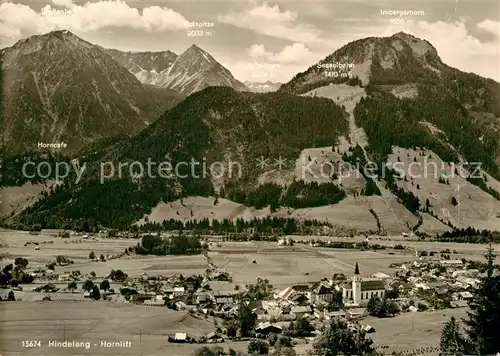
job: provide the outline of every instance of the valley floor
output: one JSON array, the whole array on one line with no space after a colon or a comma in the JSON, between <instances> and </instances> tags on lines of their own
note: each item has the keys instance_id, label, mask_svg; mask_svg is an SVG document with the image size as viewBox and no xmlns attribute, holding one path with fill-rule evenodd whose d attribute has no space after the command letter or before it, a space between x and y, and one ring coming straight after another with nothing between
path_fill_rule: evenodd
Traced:
<instances>
[{"instance_id":1,"label":"valley floor","mask_svg":"<svg viewBox=\"0 0 500 356\"><path fill-rule=\"evenodd\" d=\"M0 302L1 320L0 355L55 355L157 355L190 356L203 344L174 344L168 342L168 336L185 332L194 337L204 336L215 330L214 319L199 313L192 315L184 311L176 311L160 306L125 304L122 297L113 296L111 301L87 301L80 290L83 282L92 271L97 275L93 283L98 284L113 269L121 269L136 281L142 274L170 276L181 274L186 277L194 275L204 275L208 268L227 273L233 279L229 282L213 281L209 283L214 292L234 292L237 285L242 288L247 284L256 282L257 278L267 279L278 290L292 285L318 281L330 277L336 272L351 277L355 264L359 263L361 274L367 276L379 272L394 274L396 270L390 264L417 260L413 251L436 251L436 256L443 249L453 250L452 259L467 259L482 260L487 246L478 244L438 243L408 239L401 236L371 236L370 242L388 246L387 250L369 251L312 247L309 242L316 239L347 242L364 241L364 237L359 236L351 238L311 236L293 236L295 246L280 246L275 242L224 242L218 237L209 237L209 251L206 256L131 256L111 258L137 243L136 239L115 239L95 237L84 241L80 235L64 239L42 234L33 236L26 232L2 230L2 266L18 256L28 258L30 270L44 267L62 254L75 262L66 266L56 266L55 273L60 275L79 269L83 277L78 283L79 290L74 293L64 291L69 281L51 280L61 291L50 293L52 301L40 301L45 294L31 291L32 287L45 285L49 280L36 280L14 294L22 301ZM361 323L373 326L376 332L369 335L384 352L422 349L429 350L438 346L443 323L451 316L462 317L467 308L457 308L429 312L405 313L395 317L381 319L366 317ZM90 341L90 349L49 348L49 341ZM131 347L115 348L100 348L101 341L131 341ZM247 341L229 342L217 345L246 352ZM90 261L87 257L91 251L109 256L105 262ZM40 340L42 348L22 348L22 340ZM298 355L302 355L312 344L310 340L294 346ZM392 250L395 244L404 244L408 250ZM39 250L30 244L25 247L27 241L38 242ZM111 287L117 290L122 286L112 281ZM1 289L2 297L9 290ZM495 250L499 252L499 245L494 245ZM437 354L430 352L423 355Z\"/></svg>"},{"instance_id":2,"label":"valley floor","mask_svg":"<svg viewBox=\"0 0 500 356\"><path fill-rule=\"evenodd\" d=\"M44 356L71 355L117 356L126 355L151 355L190 356L203 344L181 344L167 343L168 336L181 330L197 337L212 332L213 326L206 321L197 319L186 313L173 311L166 308L129 305L118 305L105 302L1 302L0 307L2 317L1 354L5 356L23 355ZM459 318L464 317L467 309L461 308L418 313L406 313L393 318L380 318L367 317L362 322L374 327L376 331L369 335L380 350L389 355L393 351L407 351L438 347L443 324L452 316ZM56 348L47 346L49 341L65 341L90 342L90 348ZM225 348L232 348L237 351L246 352L248 341L226 342L219 345ZM101 341L130 341L131 347L121 347L107 348L101 347ZM39 340L42 347L28 349L21 346L23 340ZM302 355L311 348L312 343L295 345L298 355ZM437 352L421 352L425 355L437 355Z\"/></svg>"}]
</instances>

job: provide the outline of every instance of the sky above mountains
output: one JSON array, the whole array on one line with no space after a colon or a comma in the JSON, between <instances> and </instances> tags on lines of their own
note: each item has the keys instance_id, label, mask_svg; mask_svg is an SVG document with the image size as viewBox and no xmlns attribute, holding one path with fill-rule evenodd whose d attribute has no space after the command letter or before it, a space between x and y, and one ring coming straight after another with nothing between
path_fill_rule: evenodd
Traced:
<instances>
[{"instance_id":1,"label":"sky above mountains","mask_svg":"<svg viewBox=\"0 0 500 356\"><path fill-rule=\"evenodd\" d=\"M412 2L408 1L341 1L337 0L311 1L256 1L228 0L216 2L203 0L191 1L130 1L25 0L16 2L6 1L0 5L0 42L2 47L9 46L22 38L59 29L67 29L86 40L104 47L130 51L150 51L171 50L178 54L194 43L208 52L219 62L230 70L238 80L286 82L298 72L302 71L350 41L372 36L387 36L403 31L427 40L436 47L439 55L444 62L461 70L474 73L500 81L500 3L496 0L449 0ZM419 14L402 16L382 14L386 10L417 11ZM190 22L213 22L213 27L190 28Z\"/></svg>"}]
</instances>

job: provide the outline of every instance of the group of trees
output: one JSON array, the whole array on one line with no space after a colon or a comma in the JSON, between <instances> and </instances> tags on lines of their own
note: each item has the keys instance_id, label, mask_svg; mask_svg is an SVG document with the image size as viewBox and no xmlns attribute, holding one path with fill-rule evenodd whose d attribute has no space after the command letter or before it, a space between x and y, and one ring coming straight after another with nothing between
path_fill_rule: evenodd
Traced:
<instances>
[{"instance_id":1,"label":"group of trees","mask_svg":"<svg viewBox=\"0 0 500 356\"><path fill-rule=\"evenodd\" d=\"M47 162L53 168L57 162L62 162L70 164L70 159L58 152L46 152L30 151L21 154L3 155L2 176L1 186L5 187L12 186L22 186L25 182L30 182L33 184L42 183L46 184L46 180L55 180L56 176L56 170L47 171L43 171L44 175L48 174L48 178L43 178L38 174L36 174L36 167L41 163ZM33 165L28 165L25 171L27 174L23 174L23 165L29 162L33 162Z\"/></svg>"},{"instance_id":2,"label":"group of trees","mask_svg":"<svg viewBox=\"0 0 500 356\"><path fill-rule=\"evenodd\" d=\"M230 200L260 209L267 206L271 206L271 212L275 212L280 206L295 208L301 208L321 206L338 203L346 196L345 192L335 184L331 182L319 184L318 182L305 182L302 180L295 180L288 186L282 187L274 183L267 183L259 186L253 190L247 190L235 187L227 189L227 195Z\"/></svg>"},{"instance_id":3,"label":"group of trees","mask_svg":"<svg viewBox=\"0 0 500 356\"><path fill-rule=\"evenodd\" d=\"M321 356L348 355L377 355L374 347L373 342L370 338L366 338L366 332L358 326L350 326L347 321L339 318L334 318L328 327L314 343L314 354Z\"/></svg>"},{"instance_id":4,"label":"group of trees","mask_svg":"<svg viewBox=\"0 0 500 356\"><path fill-rule=\"evenodd\" d=\"M315 329L311 324L308 318L298 317L297 319L291 322L288 327L283 330L283 335L290 337L309 337Z\"/></svg>"},{"instance_id":5,"label":"group of trees","mask_svg":"<svg viewBox=\"0 0 500 356\"><path fill-rule=\"evenodd\" d=\"M90 292L90 298L94 299L95 300L100 300L101 298L101 294L98 286L94 284L91 280L87 280L82 284L82 289L86 292ZM103 288L100 289L104 289L109 290L109 282L106 283L108 284L103 284L104 281L100 283Z\"/></svg>"},{"instance_id":6,"label":"group of trees","mask_svg":"<svg viewBox=\"0 0 500 356\"><path fill-rule=\"evenodd\" d=\"M391 192L397 196L399 200L410 212L415 213L420 209L420 202L418 197L414 195L411 191L406 191L402 188L398 188L396 181L398 176L396 171L385 166L384 169L383 176L386 182L388 187L391 191Z\"/></svg>"},{"instance_id":7,"label":"group of trees","mask_svg":"<svg viewBox=\"0 0 500 356\"><path fill-rule=\"evenodd\" d=\"M226 350L228 351L224 350L221 346L215 346L211 347L203 346L195 351L194 356L219 356L223 355L236 356L244 356L244 354L240 352L238 352L232 349Z\"/></svg>"},{"instance_id":8,"label":"group of trees","mask_svg":"<svg viewBox=\"0 0 500 356\"><path fill-rule=\"evenodd\" d=\"M107 279L103 279L99 285L99 286L95 285L91 280L86 280L83 284L81 289L87 292L90 292L90 297L95 300L97 300L101 299L101 294L99 290L103 290L106 293L110 291L111 289L109 281ZM78 287L75 281L69 283L67 289L72 291L72 292L78 288Z\"/></svg>"},{"instance_id":9,"label":"group of trees","mask_svg":"<svg viewBox=\"0 0 500 356\"><path fill-rule=\"evenodd\" d=\"M26 258L18 257L14 260L14 264L9 264L3 267L0 273L0 286L4 287L10 285L16 287L20 284L25 284L33 282L34 278L31 274L25 272L26 267L28 266L29 262Z\"/></svg>"},{"instance_id":10,"label":"group of trees","mask_svg":"<svg viewBox=\"0 0 500 356\"><path fill-rule=\"evenodd\" d=\"M358 325L350 323L343 319L337 318L333 318L327 328L315 341L313 345L313 354L320 356L349 355L356 355L377 356L378 354L371 339L366 337L366 332ZM275 350L271 355L276 356L295 356L296 354L292 347L291 339L285 335L278 336L269 334L267 342L263 340L254 340L249 343L248 350L248 355L268 355L270 350L270 346L274 346Z\"/></svg>"},{"instance_id":11,"label":"group of trees","mask_svg":"<svg viewBox=\"0 0 500 356\"><path fill-rule=\"evenodd\" d=\"M362 86L362 82L358 76L349 76L348 80L344 83L347 85L354 86Z\"/></svg>"},{"instance_id":12,"label":"group of trees","mask_svg":"<svg viewBox=\"0 0 500 356\"><path fill-rule=\"evenodd\" d=\"M363 250L367 249L378 250L385 250L387 246L383 245L370 243L366 241L357 242L337 241L327 241L318 239L318 240L311 241L316 245L316 244L321 247L332 248L339 248L354 249Z\"/></svg>"},{"instance_id":13,"label":"group of trees","mask_svg":"<svg viewBox=\"0 0 500 356\"><path fill-rule=\"evenodd\" d=\"M89 258L90 260L94 260L96 257L96 255L94 251L91 251L89 254ZM104 262L106 259L104 255L102 254L100 254L99 259L102 262ZM130 250L126 249L126 253L130 252L128 251Z\"/></svg>"},{"instance_id":14,"label":"group of trees","mask_svg":"<svg viewBox=\"0 0 500 356\"><path fill-rule=\"evenodd\" d=\"M411 83L423 83L435 85L440 81L439 75L432 70L424 67L422 65L409 47L404 46L398 56L396 65L388 67L383 65L380 57L374 56L372 62L370 77L370 85L393 85ZM442 65L439 60L439 58L437 58L431 54L425 54L425 62L439 69ZM379 49L382 54L385 49L383 47Z\"/></svg>"},{"instance_id":15,"label":"group of trees","mask_svg":"<svg viewBox=\"0 0 500 356\"><path fill-rule=\"evenodd\" d=\"M448 84L453 87L453 92L446 86L438 85L430 86L421 84L418 88L419 95L414 98L400 99L381 88L373 87L369 96L360 100L354 111L356 123L365 129L370 142L370 150L383 160L391 153L393 145L406 148L419 147L424 147L435 152L443 160L449 162L456 162L458 157L456 152L447 144L448 140L469 162L482 162L484 169L494 176L498 177L499 169L495 162L495 155L498 150L498 138L493 130L484 130L478 122L470 117L470 113L456 98L455 82ZM444 134L435 135L428 130L426 126L421 124L423 119L440 129Z\"/></svg>"},{"instance_id":16,"label":"group of trees","mask_svg":"<svg viewBox=\"0 0 500 356\"><path fill-rule=\"evenodd\" d=\"M271 283L270 283L268 279L261 279L260 276L257 280L256 284L250 284L246 286L247 290L245 294L247 297L253 300L264 300L272 296L273 291L273 287Z\"/></svg>"},{"instance_id":17,"label":"group of trees","mask_svg":"<svg viewBox=\"0 0 500 356\"><path fill-rule=\"evenodd\" d=\"M71 260L67 257L60 255L59 254L56 258L56 261L57 265L62 266L68 265L69 264L73 264L73 261Z\"/></svg>"},{"instance_id":18,"label":"group of trees","mask_svg":"<svg viewBox=\"0 0 500 356\"><path fill-rule=\"evenodd\" d=\"M69 290L73 293L74 291L78 289L78 286L76 282L77 281L73 281L68 283L67 288Z\"/></svg>"},{"instance_id":19,"label":"group of trees","mask_svg":"<svg viewBox=\"0 0 500 356\"><path fill-rule=\"evenodd\" d=\"M128 275L121 270L120 269L116 270L112 269L107 277L113 281L117 282L121 282L125 281L128 277Z\"/></svg>"},{"instance_id":20,"label":"group of trees","mask_svg":"<svg viewBox=\"0 0 500 356\"><path fill-rule=\"evenodd\" d=\"M16 222L17 226L30 229L34 226L41 228L60 228L90 232L97 232L100 226L114 227L120 229L127 229L133 221L150 212L150 207L156 205L162 198L167 188L162 180L152 180L143 184L139 192L137 184L126 178L109 180L102 183L98 181L85 181L81 187L61 186L46 197L37 201L34 205L26 209ZM64 205L65 209L60 209L60 205ZM121 199L115 199L118 195Z\"/></svg>"},{"instance_id":21,"label":"group of trees","mask_svg":"<svg viewBox=\"0 0 500 356\"><path fill-rule=\"evenodd\" d=\"M370 315L375 316L380 318L393 316L401 311L400 310L396 303L392 301L387 298L381 298L377 296L372 296L369 301L367 306L367 310Z\"/></svg>"},{"instance_id":22,"label":"group of trees","mask_svg":"<svg viewBox=\"0 0 500 356\"><path fill-rule=\"evenodd\" d=\"M296 353L293 348L291 342L290 338L282 335L278 336L274 335L272 342L267 342L263 340L251 340L247 348L248 354L250 356L259 356L263 355L280 356L296 356ZM269 353L270 350L270 346L274 346L274 351L271 353ZM270 336L273 334L271 332Z\"/></svg>"},{"instance_id":23,"label":"group of trees","mask_svg":"<svg viewBox=\"0 0 500 356\"><path fill-rule=\"evenodd\" d=\"M493 355L500 351L500 339L497 334L500 329L500 273L498 273L499 266L495 264L495 255L490 245L486 255L486 262L483 270L486 274L481 279L480 285L475 291L472 301L469 305L468 317L463 320L465 328L465 333L462 333L460 323L453 316L445 326L442 333L440 346L443 353L447 355Z\"/></svg>"},{"instance_id":24,"label":"group of trees","mask_svg":"<svg viewBox=\"0 0 500 356\"><path fill-rule=\"evenodd\" d=\"M28 266L29 262L26 258L21 257L17 257L16 259L15 257L14 264L16 266L20 266L22 268L26 268Z\"/></svg>"},{"instance_id":25,"label":"group of trees","mask_svg":"<svg viewBox=\"0 0 500 356\"><path fill-rule=\"evenodd\" d=\"M250 220L246 220L242 218L233 219L213 220L211 221L207 218L200 220L195 219L185 222L173 219L165 220L161 223L148 222L140 226L135 225L130 229L135 233L144 232L177 231L196 231L200 233L212 233L216 234L231 233L239 233L251 231L261 234L284 234L286 235L298 233L304 233L311 229L324 226L332 227L331 223L314 220L307 220L301 221L291 218L267 217L260 219L254 218Z\"/></svg>"},{"instance_id":26,"label":"group of trees","mask_svg":"<svg viewBox=\"0 0 500 356\"><path fill-rule=\"evenodd\" d=\"M269 345L266 341L260 340L252 340L249 344L247 349L248 349L249 356L250 355L254 356L261 355L268 355L269 351Z\"/></svg>"},{"instance_id":27,"label":"group of trees","mask_svg":"<svg viewBox=\"0 0 500 356\"><path fill-rule=\"evenodd\" d=\"M402 188L398 188L392 192L399 198L401 202L410 212L415 213L419 210L420 206L419 198L416 196L410 191L406 191Z\"/></svg>"},{"instance_id":28,"label":"group of trees","mask_svg":"<svg viewBox=\"0 0 500 356\"><path fill-rule=\"evenodd\" d=\"M453 242L476 243L500 243L500 231L481 230L470 227L466 228L461 228L463 229L455 228L450 231L445 232L440 235L437 235L437 240L444 242Z\"/></svg>"},{"instance_id":29,"label":"group of trees","mask_svg":"<svg viewBox=\"0 0 500 356\"><path fill-rule=\"evenodd\" d=\"M378 232L380 232L382 228L382 226L379 218L375 211L371 208L370 207L369 211L375 219L377 224L377 228Z\"/></svg>"},{"instance_id":30,"label":"group of trees","mask_svg":"<svg viewBox=\"0 0 500 356\"><path fill-rule=\"evenodd\" d=\"M140 244L135 247L135 252L138 254L148 255L146 254L163 255L183 255L198 254L202 252L202 247L199 236L179 234L180 235L175 235L168 238L163 238L156 235L147 235L143 237Z\"/></svg>"},{"instance_id":31,"label":"group of trees","mask_svg":"<svg viewBox=\"0 0 500 356\"><path fill-rule=\"evenodd\" d=\"M281 335L272 332L267 335L266 339L270 346L277 348L284 347L291 347L292 345L292 341L290 337L289 336Z\"/></svg>"},{"instance_id":32,"label":"group of trees","mask_svg":"<svg viewBox=\"0 0 500 356\"><path fill-rule=\"evenodd\" d=\"M251 335L253 331L257 317L255 313L252 310L249 299L245 299L241 298L239 302L238 307L238 314L236 320L237 329L242 337L246 337Z\"/></svg>"},{"instance_id":33,"label":"group of trees","mask_svg":"<svg viewBox=\"0 0 500 356\"><path fill-rule=\"evenodd\" d=\"M125 287L120 289L120 293L126 300L130 300L130 299L133 295L138 294L137 290L132 288Z\"/></svg>"},{"instance_id":34,"label":"group of trees","mask_svg":"<svg viewBox=\"0 0 500 356\"><path fill-rule=\"evenodd\" d=\"M344 191L335 184L330 182L326 183L311 182L307 183L300 180L291 183L284 193L281 200L280 205L287 206L293 208L301 208L321 206L335 204L341 201L346 195Z\"/></svg>"},{"instance_id":35,"label":"group of trees","mask_svg":"<svg viewBox=\"0 0 500 356\"><path fill-rule=\"evenodd\" d=\"M500 192L499 192L492 188L487 185L485 181L485 178L473 177L467 177L466 180L472 184L473 184L477 186L481 189L489 194L495 198L495 199L500 200ZM470 171L474 171L474 167L473 169Z\"/></svg>"}]
</instances>

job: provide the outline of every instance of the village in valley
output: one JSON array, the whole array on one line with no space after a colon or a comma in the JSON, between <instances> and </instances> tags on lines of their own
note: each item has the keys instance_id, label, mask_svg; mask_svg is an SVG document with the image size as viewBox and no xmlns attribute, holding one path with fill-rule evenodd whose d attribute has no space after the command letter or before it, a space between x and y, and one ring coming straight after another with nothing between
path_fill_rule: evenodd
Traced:
<instances>
[{"instance_id":1,"label":"village in valley","mask_svg":"<svg viewBox=\"0 0 500 356\"><path fill-rule=\"evenodd\" d=\"M138 329L128 330L131 343L138 347L173 347L171 355L189 355L216 342L219 350L246 352L252 348L266 351L288 349L290 354L305 355L311 352L314 341L333 320L343 320L346 324L361 330L374 340L377 350L386 354L402 352L410 354L438 354L441 329L449 316L463 317L483 274L485 245L442 243L427 244L413 236L375 237L277 236L261 241L228 241L225 236L199 236L200 245L196 252L183 255L152 256L140 251L158 241L173 239L168 233L148 234L112 233L104 231L93 234L51 230L36 233L7 231L2 247L5 253L2 265L2 300L20 303L46 303L53 306L54 318L65 319L58 310L80 309L92 319L91 309L97 305L101 313L110 308L134 308L138 315L149 315L157 321L165 319L172 320L148 335L146 321L137 324ZM34 323L33 328L49 327L51 316L42 313L45 320ZM47 340L61 337L59 332L52 330ZM65 322L65 333L73 327L70 320ZM78 337L86 339L85 332Z\"/></svg>"}]
</instances>

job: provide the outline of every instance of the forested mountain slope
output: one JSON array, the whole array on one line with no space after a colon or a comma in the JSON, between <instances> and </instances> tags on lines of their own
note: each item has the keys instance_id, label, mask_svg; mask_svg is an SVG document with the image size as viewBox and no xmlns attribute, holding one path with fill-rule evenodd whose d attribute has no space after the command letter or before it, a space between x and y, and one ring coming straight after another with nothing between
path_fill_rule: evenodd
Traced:
<instances>
[{"instance_id":1,"label":"forested mountain slope","mask_svg":"<svg viewBox=\"0 0 500 356\"><path fill-rule=\"evenodd\" d=\"M347 134L348 126L345 113L330 100L272 93L266 94L242 93L226 87L211 87L194 94L163 115L154 123L130 140L113 140L79 158L80 165L87 161L87 169L81 183L74 185L74 176L67 178L65 184L14 219L15 226L72 226L79 224L124 227L141 217L160 201L169 201L187 195L211 195L223 183L227 186L241 187L252 192L257 185L256 178L260 172L255 159L262 157L274 157L295 158L303 148L332 144L338 136ZM122 176L104 170L104 175L109 178L100 182L101 173L98 162L111 162L115 165L139 162L146 168L148 160L158 163L167 162L173 167L179 166L178 172L171 171L172 177L160 178L156 167L154 177L134 177L126 167ZM209 167L216 160L228 169L230 162L236 162L242 167L231 175L226 171L219 180L213 179ZM206 175L201 164L196 166L193 173L188 165L177 165L181 162L191 163L191 159L207 165ZM266 189L253 193L255 202L267 193ZM111 168L111 163L104 167Z\"/></svg>"}]
</instances>

